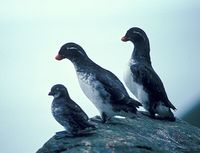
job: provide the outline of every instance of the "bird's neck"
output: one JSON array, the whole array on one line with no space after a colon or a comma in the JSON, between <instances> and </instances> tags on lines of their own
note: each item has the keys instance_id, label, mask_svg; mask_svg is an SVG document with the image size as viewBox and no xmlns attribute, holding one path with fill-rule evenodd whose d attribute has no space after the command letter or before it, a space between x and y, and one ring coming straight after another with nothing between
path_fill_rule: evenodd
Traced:
<instances>
[{"instance_id":1,"label":"bird's neck","mask_svg":"<svg viewBox=\"0 0 200 153\"><path fill-rule=\"evenodd\" d=\"M151 65L150 54L150 47L149 42L146 42L142 41L140 42L134 43L134 49L131 56L131 59L136 62L144 62Z\"/></svg>"},{"instance_id":2,"label":"bird's neck","mask_svg":"<svg viewBox=\"0 0 200 153\"><path fill-rule=\"evenodd\" d=\"M85 69L89 69L93 64L93 66L96 65L89 57L82 57L84 58L80 58L72 60L71 60L77 72L78 71L81 72L79 71L84 71Z\"/></svg>"},{"instance_id":3,"label":"bird's neck","mask_svg":"<svg viewBox=\"0 0 200 153\"><path fill-rule=\"evenodd\" d=\"M55 99L59 100L55 103L63 103L63 101L70 100L71 99L68 94L66 95L62 95L61 97L55 98Z\"/></svg>"}]
</instances>

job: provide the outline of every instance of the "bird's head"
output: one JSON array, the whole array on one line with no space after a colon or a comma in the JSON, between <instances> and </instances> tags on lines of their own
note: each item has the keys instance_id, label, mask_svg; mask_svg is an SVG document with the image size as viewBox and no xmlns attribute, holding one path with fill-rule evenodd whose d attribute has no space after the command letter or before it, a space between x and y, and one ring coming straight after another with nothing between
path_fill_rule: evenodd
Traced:
<instances>
[{"instance_id":1,"label":"bird's head","mask_svg":"<svg viewBox=\"0 0 200 153\"><path fill-rule=\"evenodd\" d=\"M58 84L54 85L51 89L51 90L48 95L51 96L53 96L55 98L65 97L69 97L68 92L65 86L61 84Z\"/></svg>"},{"instance_id":2,"label":"bird's head","mask_svg":"<svg viewBox=\"0 0 200 153\"><path fill-rule=\"evenodd\" d=\"M127 31L125 36L120 39L125 42L128 41L132 41L130 42L135 43L143 41L148 41L148 39L146 33L141 29L137 27L134 27L132 28Z\"/></svg>"},{"instance_id":3,"label":"bird's head","mask_svg":"<svg viewBox=\"0 0 200 153\"><path fill-rule=\"evenodd\" d=\"M61 60L65 58L69 59L70 60L74 60L75 58L75 60L79 58L87 57L87 55L83 49L82 47L77 44L73 43L67 43L63 45L60 50L58 54L55 58L57 60Z\"/></svg>"}]
</instances>

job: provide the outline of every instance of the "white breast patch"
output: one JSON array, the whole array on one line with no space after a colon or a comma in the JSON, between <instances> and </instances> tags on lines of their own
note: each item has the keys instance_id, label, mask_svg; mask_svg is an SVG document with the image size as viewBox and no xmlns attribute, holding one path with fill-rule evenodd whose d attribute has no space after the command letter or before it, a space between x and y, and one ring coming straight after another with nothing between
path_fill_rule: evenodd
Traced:
<instances>
[{"instance_id":1,"label":"white breast patch","mask_svg":"<svg viewBox=\"0 0 200 153\"><path fill-rule=\"evenodd\" d=\"M144 108L147 109L149 108L149 101L148 94L144 91L143 86L135 82L133 78L133 75L130 69L130 68L129 64L127 69L126 67L126 71L124 75L124 79L125 83L128 88L138 100L142 103Z\"/></svg>"},{"instance_id":2,"label":"white breast patch","mask_svg":"<svg viewBox=\"0 0 200 153\"><path fill-rule=\"evenodd\" d=\"M85 95L90 99L100 112L106 112L107 115L112 116L113 116L112 106L108 103L110 99L110 95L105 90L100 82L96 80L95 79L93 75L79 72L77 72L77 74L80 86ZM101 96L103 94L106 96ZM101 95L100 93L101 91Z\"/></svg>"}]
</instances>

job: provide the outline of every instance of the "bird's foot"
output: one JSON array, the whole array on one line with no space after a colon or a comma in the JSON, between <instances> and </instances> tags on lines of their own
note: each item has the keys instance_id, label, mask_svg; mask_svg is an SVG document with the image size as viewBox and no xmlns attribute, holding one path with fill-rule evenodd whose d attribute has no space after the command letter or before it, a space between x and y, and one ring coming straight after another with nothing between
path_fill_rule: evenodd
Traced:
<instances>
[{"instance_id":1,"label":"bird's foot","mask_svg":"<svg viewBox=\"0 0 200 153\"><path fill-rule=\"evenodd\" d=\"M146 112L142 111L141 114L149 117L155 119L155 115L149 114L151 113L144 111Z\"/></svg>"},{"instance_id":2,"label":"bird's foot","mask_svg":"<svg viewBox=\"0 0 200 153\"><path fill-rule=\"evenodd\" d=\"M110 123L111 121L111 117L102 119L102 117L98 115L95 116L89 119L91 120L88 121L92 122L105 124L103 123Z\"/></svg>"},{"instance_id":3,"label":"bird's foot","mask_svg":"<svg viewBox=\"0 0 200 153\"><path fill-rule=\"evenodd\" d=\"M165 116L165 117L155 114L157 115L152 114L148 112L141 112L141 114L142 114L149 117L153 119L162 120L171 121L173 122L177 119L173 116Z\"/></svg>"},{"instance_id":4,"label":"bird's foot","mask_svg":"<svg viewBox=\"0 0 200 153\"><path fill-rule=\"evenodd\" d=\"M97 128L97 124L93 121L90 119L88 121L88 125L87 129L89 129L93 130Z\"/></svg>"},{"instance_id":5,"label":"bird's foot","mask_svg":"<svg viewBox=\"0 0 200 153\"><path fill-rule=\"evenodd\" d=\"M61 139L65 137L74 137L74 135L73 134L66 131L59 131L61 132L56 132L55 137L57 139Z\"/></svg>"},{"instance_id":6,"label":"bird's foot","mask_svg":"<svg viewBox=\"0 0 200 153\"><path fill-rule=\"evenodd\" d=\"M104 123L104 122L100 116L98 115L95 116L89 119L91 120L88 121L92 122L99 123Z\"/></svg>"},{"instance_id":7,"label":"bird's foot","mask_svg":"<svg viewBox=\"0 0 200 153\"><path fill-rule=\"evenodd\" d=\"M158 115L154 118L160 120L171 121L172 122L176 121L176 118L173 116L169 116L163 117Z\"/></svg>"}]
</instances>

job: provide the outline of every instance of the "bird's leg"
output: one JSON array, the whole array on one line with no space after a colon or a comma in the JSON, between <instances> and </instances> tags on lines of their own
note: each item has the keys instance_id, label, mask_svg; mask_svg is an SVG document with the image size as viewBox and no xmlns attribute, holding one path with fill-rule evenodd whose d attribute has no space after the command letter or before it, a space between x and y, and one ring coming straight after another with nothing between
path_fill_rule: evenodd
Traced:
<instances>
[{"instance_id":1,"label":"bird's leg","mask_svg":"<svg viewBox=\"0 0 200 153\"><path fill-rule=\"evenodd\" d=\"M151 103L148 111L149 111L149 117L155 119L156 119L155 112L156 111L154 111L156 106L155 105L154 103Z\"/></svg>"},{"instance_id":2,"label":"bird's leg","mask_svg":"<svg viewBox=\"0 0 200 153\"><path fill-rule=\"evenodd\" d=\"M90 122L91 121L99 123L107 123L111 118L112 117L108 117L103 111L101 114L101 116L96 116L92 118L90 118Z\"/></svg>"},{"instance_id":3,"label":"bird's leg","mask_svg":"<svg viewBox=\"0 0 200 153\"><path fill-rule=\"evenodd\" d=\"M144 111L142 112L141 113L141 114L149 117L151 116L149 112L145 111Z\"/></svg>"},{"instance_id":4,"label":"bird's leg","mask_svg":"<svg viewBox=\"0 0 200 153\"><path fill-rule=\"evenodd\" d=\"M150 109L148 112L144 111L146 112L142 112L140 113L151 118L155 119L156 117L155 118L155 113Z\"/></svg>"},{"instance_id":5,"label":"bird's leg","mask_svg":"<svg viewBox=\"0 0 200 153\"><path fill-rule=\"evenodd\" d=\"M102 123L107 123L111 118L107 116L103 111L101 115L102 119Z\"/></svg>"},{"instance_id":6,"label":"bird's leg","mask_svg":"<svg viewBox=\"0 0 200 153\"><path fill-rule=\"evenodd\" d=\"M150 117L154 119L156 119L156 116L154 112L150 111Z\"/></svg>"}]
</instances>

